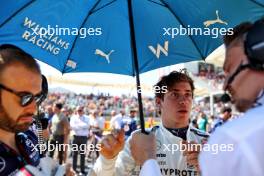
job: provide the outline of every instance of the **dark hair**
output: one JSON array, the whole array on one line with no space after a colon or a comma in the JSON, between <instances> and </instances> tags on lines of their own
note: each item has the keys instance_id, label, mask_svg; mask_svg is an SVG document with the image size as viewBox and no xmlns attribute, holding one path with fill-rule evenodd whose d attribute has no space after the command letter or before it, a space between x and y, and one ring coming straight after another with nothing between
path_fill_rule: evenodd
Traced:
<instances>
[{"instance_id":1,"label":"dark hair","mask_svg":"<svg viewBox=\"0 0 264 176\"><path fill-rule=\"evenodd\" d=\"M33 57L21 49L13 45L7 44L3 44L5 45L0 45L0 74L1 76L4 69L7 67L14 64L20 64L24 66L26 68L37 73L41 74L40 68L39 66ZM0 79L1 79L1 77L0 75Z\"/></svg>"},{"instance_id":2,"label":"dark hair","mask_svg":"<svg viewBox=\"0 0 264 176\"><path fill-rule=\"evenodd\" d=\"M185 82L189 83L193 94L195 88L194 85L192 78L189 76L186 70L187 69L183 69L179 71L173 71L168 75L161 77L160 81L154 86L159 88L161 90L163 86L167 86L167 89L170 90L173 86L176 83ZM155 91L155 96L159 98L163 99L164 95L163 91L158 91L156 93Z\"/></svg>"},{"instance_id":3,"label":"dark hair","mask_svg":"<svg viewBox=\"0 0 264 176\"><path fill-rule=\"evenodd\" d=\"M56 108L59 108L57 109L61 110L63 106L62 103L57 103L55 104Z\"/></svg>"},{"instance_id":4,"label":"dark hair","mask_svg":"<svg viewBox=\"0 0 264 176\"><path fill-rule=\"evenodd\" d=\"M231 113L232 111L233 110L229 107L225 107L223 108L222 108L221 112L224 113L226 112Z\"/></svg>"},{"instance_id":5,"label":"dark hair","mask_svg":"<svg viewBox=\"0 0 264 176\"><path fill-rule=\"evenodd\" d=\"M250 22L246 22L242 23L236 26L233 30L233 34L231 35L227 33L224 37L224 43L227 48L231 43L232 42L236 40L236 39L240 39L242 40L245 33L246 33L252 28L253 24Z\"/></svg>"}]
</instances>

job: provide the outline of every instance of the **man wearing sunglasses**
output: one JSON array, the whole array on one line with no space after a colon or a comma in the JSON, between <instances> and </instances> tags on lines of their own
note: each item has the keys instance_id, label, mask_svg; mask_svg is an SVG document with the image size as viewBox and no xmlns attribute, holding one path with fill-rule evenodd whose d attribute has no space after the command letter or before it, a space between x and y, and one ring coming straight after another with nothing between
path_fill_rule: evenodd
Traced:
<instances>
[{"instance_id":1,"label":"man wearing sunglasses","mask_svg":"<svg viewBox=\"0 0 264 176\"><path fill-rule=\"evenodd\" d=\"M39 153L33 149L37 142L37 138L34 133L28 130L33 120L33 116L37 109L37 107L43 99L42 88L42 80L40 68L36 62L32 57L15 46L9 45L1 45L0 48L0 152L0 175L6 175L13 174L25 165L30 164L35 166L39 164Z\"/></svg>"},{"instance_id":2,"label":"man wearing sunglasses","mask_svg":"<svg viewBox=\"0 0 264 176\"><path fill-rule=\"evenodd\" d=\"M0 175L6 176L11 175L52 175L52 171L55 171L58 176L65 174L66 171L65 166L60 166L50 158L45 157L40 159L40 153L37 146L38 140L34 132L30 131L29 128L33 121L33 116L41 102L45 99L46 92L42 90L42 82L43 83L40 69L33 57L16 46L4 44L5 45L0 45ZM69 166L67 175L74 175Z\"/></svg>"}]
</instances>

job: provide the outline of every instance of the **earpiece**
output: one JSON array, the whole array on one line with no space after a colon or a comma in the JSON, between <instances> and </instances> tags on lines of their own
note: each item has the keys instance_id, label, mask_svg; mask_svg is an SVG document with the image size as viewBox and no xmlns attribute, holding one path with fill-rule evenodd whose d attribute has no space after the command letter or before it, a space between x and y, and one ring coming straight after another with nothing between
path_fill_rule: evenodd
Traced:
<instances>
[{"instance_id":1,"label":"earpiece","mask_svg":"<svg viewBox=\"0 0 264 176\"><path fill-rule=\"evenodd\" d=\"M262 18L254 23L254 24L247 34L245 36L244 47L245 45L245 52L249 60L250 64L250 68L255 70L264 71L264 18Z\"/></svg>"},{"instance_id":2,"label":"earpiece","mask_svg":"<svg viewBox=\"0 0 264 176\"><path fill-rule=\"evenodd\" d=\"M48 90L48 83L46 78L43 74L42 77L42 93L41 102L42 102L47 98Z\"/></svg>"}]
</instances>

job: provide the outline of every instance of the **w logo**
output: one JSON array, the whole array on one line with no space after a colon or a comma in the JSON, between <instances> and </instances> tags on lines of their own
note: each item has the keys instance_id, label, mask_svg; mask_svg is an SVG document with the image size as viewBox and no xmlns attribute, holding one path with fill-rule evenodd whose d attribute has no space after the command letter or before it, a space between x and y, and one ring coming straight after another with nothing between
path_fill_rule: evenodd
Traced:
<instances>
[{"instance_id":1,"label":"w logo","mask_svg":"<svg viewBox=\"0 0 264 176\"><path fill-rule=\"evenodd\" d=\"M167 41L165 41L164 46L163 48L158 42L157 47L157 49L156 49L152 46L148 46L148 48L153 52L151 53L155 54L155 56L159 59L161 51L165 56L168 56L168 48L169 42Z\"/></svg>"}]
</instances>

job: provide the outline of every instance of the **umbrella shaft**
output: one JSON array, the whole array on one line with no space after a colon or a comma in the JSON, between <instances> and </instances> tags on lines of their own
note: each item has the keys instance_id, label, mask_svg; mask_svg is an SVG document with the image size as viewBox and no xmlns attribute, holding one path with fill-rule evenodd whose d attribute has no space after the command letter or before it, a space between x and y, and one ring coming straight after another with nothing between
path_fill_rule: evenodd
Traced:
<instances>
[{"instance_id":1,"label":"umbrella shaft","mask_svg":"<svg viewBox=\"0 0 264 176\"><path fill-rule=\"evenodd\" d=\"M137 54L136 46L135 35L134 24L133 17L132 4L132 0L128 0L128 4L129 18L130 32L131 44L133 57L135 73L136 73L137 91L138 98L139 112L140 124L141 128L141 132L146 134L145 127L143 111L142 99L141 94L140 82L139 71L138 61Z\"/></svg>"}]
</instances>

